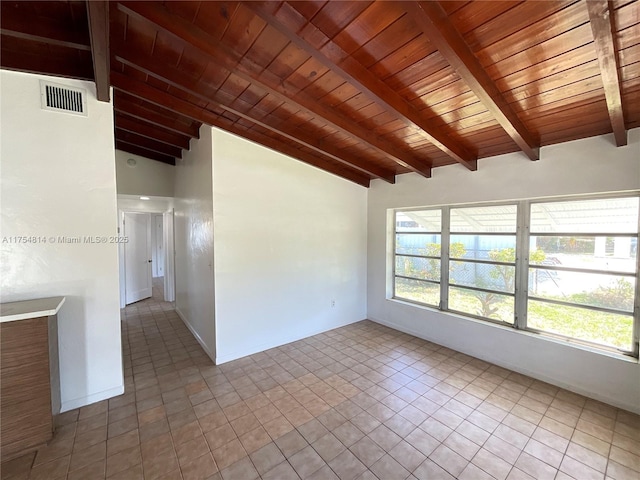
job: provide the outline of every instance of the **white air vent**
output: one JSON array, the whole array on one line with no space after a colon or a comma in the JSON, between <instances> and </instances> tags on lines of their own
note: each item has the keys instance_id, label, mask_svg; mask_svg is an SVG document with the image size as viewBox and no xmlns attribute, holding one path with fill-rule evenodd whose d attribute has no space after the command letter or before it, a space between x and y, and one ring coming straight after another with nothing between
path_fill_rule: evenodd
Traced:
<instances>
[{"instance_id":1,"label":"white air vent","mask_svg":"<svg viewBox=\"0 0 640 480\"><path fill-rule=\"evenodd\" d=\"M69 87L48 82L41 82L41 103L42 109L69 113L77 115L87 116L86 94L86 90L78 88Z\"/></svg>"}]
</instances>

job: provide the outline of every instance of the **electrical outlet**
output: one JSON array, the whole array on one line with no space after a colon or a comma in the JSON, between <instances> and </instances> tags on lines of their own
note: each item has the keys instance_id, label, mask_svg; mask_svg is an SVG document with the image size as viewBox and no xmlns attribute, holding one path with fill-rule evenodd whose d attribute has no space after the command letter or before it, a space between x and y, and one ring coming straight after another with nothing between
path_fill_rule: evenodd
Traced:
<instances>
[{"instance_id":1,"label":"electrical outlet","mask_svg":"<svg viewBox=\"0 0 640 480\"><path fill-rule=\"evenodd\" d=\"M335 308L336 302L335 300L331 300L331 308Z\"/></svg>"}]
</instances>

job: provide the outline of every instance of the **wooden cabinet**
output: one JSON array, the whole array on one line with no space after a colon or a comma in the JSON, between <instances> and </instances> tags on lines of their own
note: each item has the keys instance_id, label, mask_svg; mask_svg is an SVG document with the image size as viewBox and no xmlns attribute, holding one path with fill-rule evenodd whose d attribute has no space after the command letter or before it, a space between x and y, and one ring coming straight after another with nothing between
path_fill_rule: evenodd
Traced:
<instances>
[{"instance_id":1,"label":"wooden cabinet","mask_svg":"<svg viewBox=\"0 0 640 480\"><path fill-rule=\"evenodd\" d=\"M48 302L55 307L33 311L33 302L17 302L1 305L0 330L0 458L4 461L39 447L48 442L53 436L53 415L59 413L60 405L58 358L57 318L56 314L65 299L58 297Z\"/></svg>"}]
</instances>

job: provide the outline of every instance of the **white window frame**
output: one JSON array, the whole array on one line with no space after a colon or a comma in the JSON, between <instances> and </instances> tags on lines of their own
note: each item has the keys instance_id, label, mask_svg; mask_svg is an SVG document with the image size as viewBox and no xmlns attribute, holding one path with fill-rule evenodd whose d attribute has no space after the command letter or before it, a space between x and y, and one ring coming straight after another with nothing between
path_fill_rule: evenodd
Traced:
<instances>
[{"instance_id":1,"label":"white window frame","mask_svg":"<svg viewBox=\"0 0 640 480\"><path fill-rule=\"evenodd\" d=\"M442 266L444 243L442 232L442 227L444 220L443 216L444 214L441 207L433 208L420 208L398 209L393 210L392 215L393 228L392 229L393 234L392 249L392 260L391 264L392 268L391 279L392 284L391 293L392 297L405 301L433 308L442 309L442 303L439 305L426 304L415 300L395 296L396 288L396 279L399 277L420 281L440 286L441 298L442 296ZM435 235L439 235L441 243L440 263L441 275L440 282L436 282L432 280L421 279L399 275L396 273L396 255L418 258L432 259L433 257L419 255L397 254L397 234ZM410 233L412 232L398 232L396 224L396 214L401 212L424 211L437 211L441 211L441 227L440 232L431 231ZM447 245L447 256L448 254L448 243Z\"/></svg>"},{"instance_id":2,"label":"white window frame","mask_svg":"<svg viewBox=\"0 0 640 480\"><path fill-rule=\"evenodd\" d=\"M616 198L640 197L640 192L634 191L611 194L585 195L529 199L516 201L447 205L425 207L399 208L390 210L393 227L388 230L392 233L391 266L390 276L391 286L391 299L416 304L424 307L497 324L502 326L562 340L575 344L583 344L601 351L612 352L638 358L640 351L640 251L636 251L636 274L626 275L634 277L636 286L633 311L633 337L630 351L615 348L589 341L528 327L527 322L527 314L529 295L529 258L531 205L539 203L579 201ZM449 252L451 233L450 214L452 208L495 206L502 205L517 205L516 247L514 296L514 320L513 325L507 322L449 309L449 269L450 257ZM414 300L396 296L396 234L402 232L396 232L396 212L441 210L440 299L439 306L427 304ZM574 304L570 302L562 302L570 307L600 310L615 313L612 309ZM640 248L640 214L638 220L638 233L625 235L636 238L636 248ZM587 233L560 232L572 236L594 236ZM597 236L615 236L620 234L601 233ZM601 271L606 274L616 274L611 272ZM431 235L435 232L424 232ZM469 232L478 235L483 233Z\"/></svg>"},{"instance_id":3,"label":"white window frame","mask_svg":"<svg viewBox=\"0 0 640 480\"><path fill-rule=\"evenodd\" d=\"M515 264L502 264L498 262L490 261L477 261L463 258L459 259L450 257L450 252L447 250L447 283L446 287L447 305L447 311L460 315L511 327L515 325L516 303L516 294L515 287L513 293L462 285L451 284L449 279L450 269L450 260L472 263L478 263L486 265L512 265L515 269L515 276L518 277L518 267L517 258ZM453 205L446 207L448 220L446 227L448 242L447 249L450 245L451 236L462 235L468 235L489 236L493 235L502 236L513 236L516 241L516 256L518 239L517 234L517 225L520 211L518 202L502 202L498 203L481 203L475 204ZM462 209L466 207L494 207L496 206L516 206L516 230L513 232L451 232L450 218L452 209ZM473 314L450 308L449 303L449 287L453 287L457 288L490 293L512 297L514 301L514 317L513 322L509 322ZM443 224L443 232L446 226Z\"/></svg>"}]
</instances>

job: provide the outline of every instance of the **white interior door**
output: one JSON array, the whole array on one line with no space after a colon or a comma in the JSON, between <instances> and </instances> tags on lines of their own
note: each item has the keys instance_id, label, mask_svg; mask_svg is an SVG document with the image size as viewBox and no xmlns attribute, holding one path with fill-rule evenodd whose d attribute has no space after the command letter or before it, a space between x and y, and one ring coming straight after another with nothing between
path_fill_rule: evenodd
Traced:
<instances>
[{"instance_id":1,"label":"white interior door","mask_svg":"<svg viewBox=\"0 0 640 480\"><path fill-rule=\"evenodd\" d=\"M124 245L125 263L125 303L129 304L152 296L152 268L151 235L151 216L147 213L140 213L124 212L124 231L129 241Z\"/></svg>"}]
</instances>

